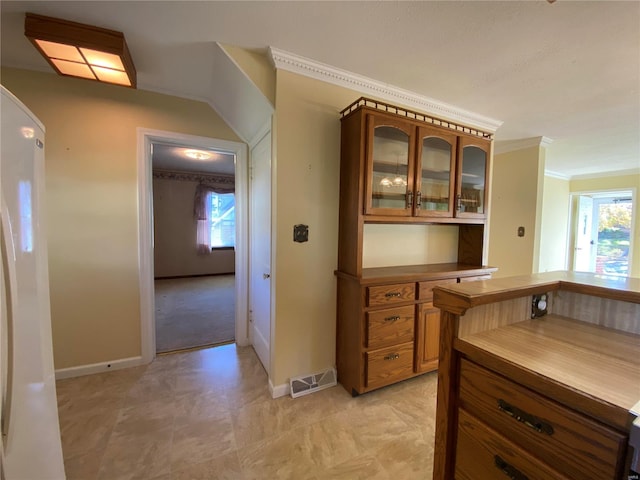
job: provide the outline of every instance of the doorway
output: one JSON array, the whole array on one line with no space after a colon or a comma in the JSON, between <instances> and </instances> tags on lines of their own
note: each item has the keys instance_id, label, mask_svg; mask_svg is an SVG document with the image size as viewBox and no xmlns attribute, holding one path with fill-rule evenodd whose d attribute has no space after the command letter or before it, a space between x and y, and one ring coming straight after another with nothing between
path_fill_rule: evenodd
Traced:
<instances>
[{"instance_id":1,"label":"doorway","mask_svg":"<svg viewBox=\"0 0 640 480\"><path fill-rule=\"evenodd\" d=\"M589 272L606 275L629 276L633 246L633 223L635 204L633 191L602 191L573 194L574 216L574 246L573 271Z\"/></svg>"},{"instance_id":2,"label":"doorway","mask_svg":"<svg viewBox=\"0 0 640 480\"><path fill-rule=\"evenodd\" d=\"M234 290L235 264L235 155L221 151L197 148L192 145L163 144L154 142L151 146L153 186L154 258L154 283L156 354L229 343L235 341L235 294Z\"/></svg>"},{"instance_id":3,"label":"doorway","mask_svg":"<svg viewBox=\"0 0 640 480\"><path fill-rule=\"evenodd\" d=\"M147 363L152 361L156 353L154 280L155 274L153 214L153 181L152 166L153 144L159 144L178 147L190 146L199 149L224 153L231 155L235 158L235 253L234 266L235 274L234 281L235 305L234 326L236 343L241 346L248 345L247 304L248 279L247 260L247 240L248 236L247 219L247 160L246 145L241 143L155 130L138 129L138 158L139 226L139 252L141 332L142 362Z\"/></svg>"}]
</instances>

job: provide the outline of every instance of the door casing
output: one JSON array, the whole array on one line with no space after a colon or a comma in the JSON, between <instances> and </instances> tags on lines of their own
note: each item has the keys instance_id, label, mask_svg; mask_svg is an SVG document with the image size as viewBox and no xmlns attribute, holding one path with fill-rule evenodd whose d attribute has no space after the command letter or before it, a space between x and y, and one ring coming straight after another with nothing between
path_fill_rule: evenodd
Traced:
<instances>
[{"instance_id":1,"label":"door casing","mask_svg":"<svg viewBox=\"0 0 640 480\"><path fill-rule=\"evenodd\" d=\"M137 133L138 187L138 205L139 225L138 246L141 334L141 349L142 363L146 364L152 361L156 354L154 290L153 249L152 169L151 144L159 142L178 145L188 144L198 148L219 150L235 155L236 211L235 292L236 301L235 324L236 345L244 346L249 344L248 320L248 184L247 146L242 143L166 131L138 128Z\"/></svg>"}]
</instances>

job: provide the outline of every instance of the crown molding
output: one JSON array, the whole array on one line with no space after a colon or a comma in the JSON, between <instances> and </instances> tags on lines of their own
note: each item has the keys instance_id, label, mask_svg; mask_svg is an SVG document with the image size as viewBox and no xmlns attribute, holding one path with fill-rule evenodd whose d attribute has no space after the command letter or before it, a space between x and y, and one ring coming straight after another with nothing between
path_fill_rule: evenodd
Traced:
<instances>
[{"instance_id":1,"label":"crown molding","mask_svg":"<svg viewBox=\"0 0 640 480\"><path fill-rule=\"evenodd\" d=\"M601 178L607 177L624 176L640 175L640 168L636 169L630 169L613 171L609 171L596 173L584 174L580 174L571 176L571 180L583 180Z\"/></svg>"},{"instance_id":2,"label":"crown molding","mask_svg":"<svg viewBox=\"0 0 640 480\"><path fill-rule=\"evenodd\" d=\"M549 170L545 170L544 175L547 177L549 177L567 181L571 180L571 176L557 172Z\"/></svg>"},{"instance_id":3,"label":"crown molding","mask_svg":"<svg viewBox=\"0 0 640 480\"><path fill-rule=\"evenodd\" d=\"M497 141L494 142L494 154L500 154L524 149L532 147L541 147L545 148L551 145L553 140L547 137L542 136L538 137L533 137L513 140Z\"/></svg>"},{"instance_id":4,"label":"crown molding","mask_svg":"<svg viewBox=\"0 0 640 480\"><path fill-rule=\"evenodd\" d=\"M458 122L493 133L501 126L503 122L450 105L422 95L351 72L341 69L269 46L270 59L275 68L288 71L353 90L365 94L373 95L383 100L399 103L406 107L412 107L434 116L454 122Z\"/></svg>"}]
</instances>

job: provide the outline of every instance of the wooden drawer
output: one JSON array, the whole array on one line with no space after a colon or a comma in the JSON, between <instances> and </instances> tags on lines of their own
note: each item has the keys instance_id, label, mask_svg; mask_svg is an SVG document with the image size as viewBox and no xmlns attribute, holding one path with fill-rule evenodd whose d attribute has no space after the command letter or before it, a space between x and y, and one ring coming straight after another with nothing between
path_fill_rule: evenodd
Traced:
<instances>
[{"instance_id":1,"label":"wooden drawer","mask_svg":"<svg viewBox=\"0 0 640 480\"><path fill-rule=\"evenodd\" d=\"M378 286L373 286L367 287L366 294L367 306L378 306L387 305L415 300L415 283L404 283L402 284L398 284Z\"/></svg>"},{"instance_id":2,"label":"wooden drawer","mask_svg":"<svg viewBox=\"0 0 640 480\"><path fill-rule=\"evenodd\" d=\"M366 384L367 388L373 388L390 384L408 377L413 374L413 342L410 342L392 347L371 351L366 353Z\"/></svg>"},{"instance_id":3,"label":"wooden drawer","mask_svg":"<svg viewBox=\"0 0 640 480\"><path fill-rule=\"evenodd\" d=\"M459 410L456 454L455 475L456 480L492 480L501 479L552 480L568 480L568 478L557 472L524 450L520 448L473 416L463 410ZM580 477L584 478L598 478L596 477Z\"/></svg>"},{"instance_id":4,"label":"wooden drawer","mask_svg":"<svg viewBox=\"0 0 640 480\"><path fill-rule=\"evenodd\" d=\"M428 301L433 299L433 289L435 286L447 284L452 283L457 283L457 278L448 278L444 279L428 281L418 282L418 300L426 300Z\"/></svg>"},{"instance_id":5,"label":"wooden drawer","mask_svg":"<svg viewBox=\"0 0 640 480\"><path fill-rule=\"evenodd\" d=\"M463 359L460 371L460 406L476 417L481 419L488 425L528 451L533 452L557 470L571 478L617 479L622 470L625 436L605 427L591 419L537 394L490 371Z\"/></svg>"},{"instance_id":6,"label":"wooden drawer","mask_svg":"<svg viewBox=\"0 0 640 480\"><path fill-rule=\"evenodd\" d=\"M414 337L415 315L415 308L412 304L407 306L374 311L366 313L367 324L366 339L366 348L378 348L412 341Z\"/></svg>"},{"instance_id":7,"label":"wooden drawer","mask_svg":"<svg viewBox=\"0 0 640 480\"><path fill-rule=\"evenodd\" d=\"M487 280L491 279L491 274L486 274L488 275L480 275L464 277L460 277L460 282L466 282L483 280Z\"/></svg>"}]
</instances>

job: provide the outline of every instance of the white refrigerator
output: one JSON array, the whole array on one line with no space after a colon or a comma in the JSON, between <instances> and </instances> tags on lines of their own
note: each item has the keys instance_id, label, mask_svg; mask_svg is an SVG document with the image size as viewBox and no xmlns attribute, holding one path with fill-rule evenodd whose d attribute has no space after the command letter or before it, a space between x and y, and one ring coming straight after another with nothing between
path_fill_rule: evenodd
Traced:
<instances>
[{"instance_id":1,"label":"white refrigerator","mask_svg":"<svg viewBox=\"0 0 640 480\"><path fill-rule=\"evenodd\" d=\"M1 121L0 140L0 191L1 203L0 244L2 271L0 278L1 311L0 336L1 425L2 431L0 453L2 478L6 480L65 479L56 397L50 313L44 194L44 127L24 105L1 85L0 114Z\"/></svg>"}]
</instances>

